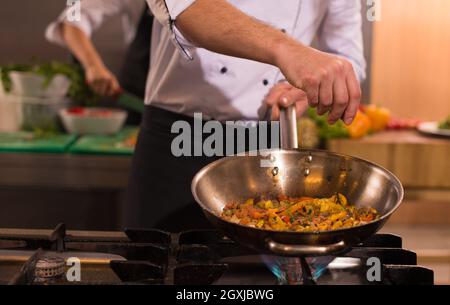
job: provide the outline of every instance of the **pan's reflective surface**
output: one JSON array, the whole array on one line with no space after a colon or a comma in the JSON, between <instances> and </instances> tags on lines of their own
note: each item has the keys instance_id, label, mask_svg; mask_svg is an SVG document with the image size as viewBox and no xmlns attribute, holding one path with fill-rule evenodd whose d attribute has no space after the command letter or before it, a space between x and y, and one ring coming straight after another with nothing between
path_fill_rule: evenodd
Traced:
<instances>
[{"instance_id":1,"label":"pan's reflective surface","mask_svg":"<svg viewBox=\"0 0 450 305\"><path fill-rule=\"evenodd\" d=\"M297 254L314 255L314 248L309 247L307 253L290 246L286 253L285 247L277 247L271 242L289 244L315 246L332 245L329 250L322 248L317 255L323 255L331 252L335 253L364 239L376 232L399 205L403 197L403 189L398 179L385 169L366 161L325 151L311 150L274 150L265 152L264 156L235 156L222 159L208 165L197 174L192 183L192 191L196 200L204 210L208 218L231 238L261 250L283 254ZM344 194L349 202L357 206L375 207L382 216L378 221L359 227L326 232L312 233L277 232L251 228L225 221L219 217L225 204L265 195L275 197L279 194L295 197L303 196L316 197L329 197L337 192ZM270 167L261 167L261 160L269 161ZM345 245L341 245L342 240Z\"/></svg>"}]
</instances>

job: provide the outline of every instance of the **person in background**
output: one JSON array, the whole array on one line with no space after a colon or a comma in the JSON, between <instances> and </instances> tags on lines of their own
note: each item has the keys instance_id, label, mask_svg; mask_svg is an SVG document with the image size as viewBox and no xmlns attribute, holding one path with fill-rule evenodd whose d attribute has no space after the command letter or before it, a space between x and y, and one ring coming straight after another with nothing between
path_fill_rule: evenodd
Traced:
<instances>
[{"instance_id":1,"label":"person in background","mask_svg":"<svg viewBox=\"0 0 450 305\"><path fill-rule=\"evenodd\" d=\"M93 91L102 96L113 96L124 90L142 99L144 98L147 74L149 69L149 53L153 18L144 0L83 0L81 7L81 21L67 21L67 9L62 12L56 21L52 22L47 28L46 37L49 41L68 48L84 68L86 81ZM118 78L108 69L91 39L92 33L99 28L106 19L113 16L121 16L122 25L124 34L125 43L128 47ZM141 120L141 114L129 110L128 124L139 124Z\"/></svg>"},{"instance_id":2,"label":"person in background","mask_svg":"<svg viewBox=\"0 0 450 305\"><path fill-rule=\"evenodd\" d=\"M268 109L272 109L272 119L278 119L280 107L295 106L299 115L310 105L320 113L328 113L329 123L342 119L347 124L351 124L359 105L361 93L359 81L365 77L365 61L363 55L361 4L359 0L285 0L281 1L265 0L147 0L155 19L153 26L151 50L151 67L147 81L144 116L133 160L128 192L129 211L135 218L130 220L132 226L153 227L173 231L207 227L207 223L191 194L190 187L191 181L197 170L221 156L175 156L171 150L172 141L177 135L172 133L172 123L179 121L188 122L192 127L194 113L202 113L204 120L231 121L241 120L252 121L263 120ZM310 45L316 36L321 50L312 49Z\"/></svg>"}]
</instances>

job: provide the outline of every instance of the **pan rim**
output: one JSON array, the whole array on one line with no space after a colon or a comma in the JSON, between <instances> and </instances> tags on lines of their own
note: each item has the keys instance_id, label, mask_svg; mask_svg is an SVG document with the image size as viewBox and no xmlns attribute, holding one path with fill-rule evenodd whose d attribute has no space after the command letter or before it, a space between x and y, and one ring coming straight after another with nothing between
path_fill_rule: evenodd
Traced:
<instances>
[{"instance_id":1,"label":"pan rim","mask_svg":"<svg viewBox=\"0 0 450 305\"><path fill-rule=\"evenodd\" d=\"M316 149L300 149L272 149L260 150L257 152L279 152L293 154L304 152L308 153L309 152L327 154L331 154L338 157L348 158L371 165L394 178L395 182L399 188L399 197L394 207L387 213L383 215L378 219L365 224L347 228L342 228L334 230L305 232L285 231L280 231L253 227L229 221L220 216L202 203L198 197L195 187L204 174L210 169L219 166L220 164L236 158L246 156L245 153L236 154L219 159L214 161L200 169L194 177L191 183L191 192L196 202L203 210L225 222L236 226L248 229L260 231L268 233L279 234L279 233L297 235L322 235L333 233L338 233L374 224L386 220L398 209L402 202L404 197L404 188L398 177L385 168L373 162L360 158L344 154L332 152L326 150ZM258 157L259 155L249 157Z\"/></svg>"}]
</instances>

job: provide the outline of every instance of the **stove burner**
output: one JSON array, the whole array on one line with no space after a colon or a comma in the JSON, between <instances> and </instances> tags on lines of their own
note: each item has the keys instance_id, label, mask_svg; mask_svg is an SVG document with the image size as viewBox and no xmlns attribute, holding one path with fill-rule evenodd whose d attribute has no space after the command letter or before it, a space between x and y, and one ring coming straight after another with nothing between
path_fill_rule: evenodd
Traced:
<instances>
[{"instance_id":1,"label":"stove burner","mask_svg":"<svg viewBox=\"0 0 450 305\"><path fill-rule=\"evenodd\" d=\"M43 257L37 260L35 267L35 277L34 281L37 283L47 283L54 282L62 278L64 274L65 270L65 260L62 258L54 256L50 257Z\"/></svg>"},{"instance_id":2,"label":"stove burner","mask_svg":"<svg viewBox=\"0 0 450 305\"><path fill-rule=\"evenodd\" d=\"M376 234L363 243L349 250L345 255L338 257L291 258L261 255L254 250L244 247L225 237L215 230L192 230L179 233L173 233L149 229L127 229L123 237L103 237L87 236L79 237L67 235L64 224L59 224L49 236L0 236L0 250L9 251L24 250L33 254L12 277L2 278L2 267L0 263L0 283L19 284L57 284L64 281L65 262L62 257L66 252L93 253L118 255L124 259L109 261L109 264L97 265L93 267L92 278L83 273L83 284L177 284L186 285L233 284L380 284L433 284L433 271L416 265L418 256L413 252L402 249L402 241L400 237L389 234ZM382 281L378 283L371 283L366 279L367 260L372 257L377 257L382 265ZM90 268L82 265L81 268Z\"/></svg>"},{"instance_id":3,"label":"stove burner","mask_svg":"<svg viewBox=\"0 0 450 305\"><path fill-rule=\"evenodd\" d=\"M329 264L333 261L335 257L329 256L306 258L295 258L271 256L263 255L262 257L264 262L270 271L274 274L278 281L278 284L285 285L313 285L318 278L323 274Z\"/></svg>"},{"instance_id":4,"label":"stove burner","mask_svg":"<svg viewBox=\"0 0 450 305\"><path fill-rule=\"evenodd\" d=\"M277 278L279 279L279 283L283 285L299 285L303 283L304 282L303 278L303 274L312 272L310 270L306 270L306 272L304 272L303 267L303 265L300 259L294 259L294 263L289 263L281 264L280 267L281 275Z\"/></svg>"}]
</instances>

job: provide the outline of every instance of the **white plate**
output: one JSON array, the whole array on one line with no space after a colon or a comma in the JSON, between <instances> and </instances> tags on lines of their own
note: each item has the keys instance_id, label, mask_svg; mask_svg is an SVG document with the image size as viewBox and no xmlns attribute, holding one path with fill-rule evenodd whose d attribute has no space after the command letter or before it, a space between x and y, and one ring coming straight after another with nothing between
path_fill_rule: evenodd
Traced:
<instances>
[{"instance_id":1,"label":"white plate","mask_svg":"<svg viewBox=\"0 0 450 305\"><path fill-rule=\"evenodd\" d=\"M425 134L430 135L446 137L450 137L450 130L448 129L440 129L439 126L440 122L423 122L418 125L417 130Z\"/></svg>"}]
</instances>

